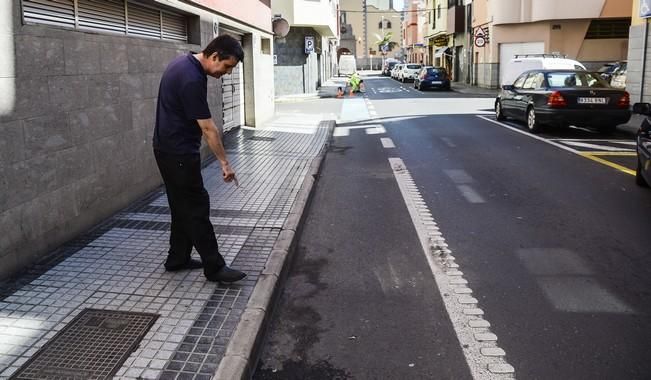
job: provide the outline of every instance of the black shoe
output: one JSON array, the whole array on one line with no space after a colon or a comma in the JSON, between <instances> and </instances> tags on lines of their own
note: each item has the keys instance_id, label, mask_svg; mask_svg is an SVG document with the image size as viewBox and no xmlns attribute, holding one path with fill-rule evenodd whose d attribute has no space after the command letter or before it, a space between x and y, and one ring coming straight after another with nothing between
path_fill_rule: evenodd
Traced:
<instances>
[{"instance_id":1,"label":"black shoe","mask_svg":"<svg viewBox=\"0 0 651 380\"><path fill-rule=\"evenodd\" d=\"M244 272L231 268L225 265L216 272L213 276L207 277L209 281L231 283L244 279L247 276Z\"/></svg>"},{"instance_id":2,"label":"black shoe","mask_svg":"<svg viewBox=\"0 0 651 380\"><path fill-rule=\"evenodd\" d=\"M190 259L189 261L181 265L169 266L166 263L165 266L166 271L173 272L177 271L186 270L198 269L203 267L203 265L201 261L196 259Z\"/></svg>"}]
</instances>

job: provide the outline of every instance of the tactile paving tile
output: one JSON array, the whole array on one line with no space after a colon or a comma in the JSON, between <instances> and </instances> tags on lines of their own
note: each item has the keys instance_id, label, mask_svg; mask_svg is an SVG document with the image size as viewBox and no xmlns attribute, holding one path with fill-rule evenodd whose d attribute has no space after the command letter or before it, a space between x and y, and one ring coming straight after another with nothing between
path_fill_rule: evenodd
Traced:
<instances>
[{"instance_id":1,"label":"tactile paving tile","mask_svg":"<svg viewBox=\"0 0 651 380\"><path fill-rule=\"evenodd\" d=\"M25 380L31 379L38 380L83 379L110 379L136 347L159 316L154 314L91 309L85 309L67 326L62 330L45 345L10 378Z\"/></svg>"}]
</instances>

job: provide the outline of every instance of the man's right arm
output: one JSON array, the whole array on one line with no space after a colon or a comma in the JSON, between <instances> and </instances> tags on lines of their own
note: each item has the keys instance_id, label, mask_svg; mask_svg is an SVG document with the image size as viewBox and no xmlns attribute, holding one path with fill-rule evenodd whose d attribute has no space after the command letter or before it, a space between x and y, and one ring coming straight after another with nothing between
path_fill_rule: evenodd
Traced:
<instances>
[{"instance_id":1,"label":"man's right arm","mask_svg":"<svg viewBox=\"0 0 651 380\"><path fill-rule=\"evenodd\" d=\"M221 134L211 117L208 119L203 119L197 120L197 122L209 147L219 161L223 172L224 179L227 183L231 181L235 178L235 174L228 161L221 137Z\"/></svg>"}]
</instances>

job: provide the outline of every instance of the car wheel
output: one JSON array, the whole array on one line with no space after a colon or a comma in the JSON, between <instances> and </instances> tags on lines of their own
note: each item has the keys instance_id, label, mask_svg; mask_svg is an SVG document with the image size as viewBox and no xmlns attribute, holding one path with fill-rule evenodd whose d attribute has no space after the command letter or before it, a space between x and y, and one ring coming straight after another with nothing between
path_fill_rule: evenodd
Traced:
<instances>
[{"instance_id":1,"label":"car wheel","mask_svg":"<svg viewBox=\"0 0 651 380\"><path fill-rule=\"evenodd\" d=\"M637 164L635 179L636 184L642 187L649 187L649 185L645 179L642 175L641 170L642 170L641 163L641 162L638 157Z\"/></svg>"},{"instance_id":2,"label":"car wheel","mask_svg":"<svg viewBox=\"0 0 651 380\"><path fill-rule=\"evenodd\" d=\"M506 119L506 118L503 114L503 113L500 100L495 103L495 112L496 120L501 121L507 120Z\"/></svg>"},{"instance_id":3,"label":"car wheel","mask_svg":"<svg viewBox=\"0 0 651 380\"><path fill-rule=\"evenodd\" d=\"M534 107L529 107L527 111L527 126L528 130L532 133L536 133L540 132L541 128L540 123L538 122Z\"/></svg>"}]
</instances>

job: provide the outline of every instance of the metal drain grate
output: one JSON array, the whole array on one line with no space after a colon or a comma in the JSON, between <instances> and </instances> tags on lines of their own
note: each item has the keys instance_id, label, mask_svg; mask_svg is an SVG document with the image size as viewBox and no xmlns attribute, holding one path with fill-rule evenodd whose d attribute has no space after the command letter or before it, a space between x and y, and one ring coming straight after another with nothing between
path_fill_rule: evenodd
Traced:
<instances>
[{"instance_id":1,"label":"metal drain grate","mask_svg":"<svg viewBox=\"0 0 651 380\"><path fill-rule=\"evenodd\" d=\"M157 314L142 313L92 309L85 309L74 318L65 328L58 333L13 375L10 379L71 380L110 379L133 351L137 348L138 344L158 318Z\"/></svg>"}]
</instances>

